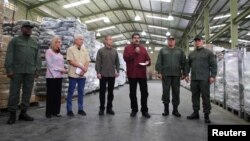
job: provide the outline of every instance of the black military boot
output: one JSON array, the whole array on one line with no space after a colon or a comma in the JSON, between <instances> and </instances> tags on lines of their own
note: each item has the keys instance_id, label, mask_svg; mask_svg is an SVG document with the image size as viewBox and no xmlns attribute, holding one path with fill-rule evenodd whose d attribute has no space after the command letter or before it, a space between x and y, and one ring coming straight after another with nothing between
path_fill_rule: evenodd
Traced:
<instances>
[{"instance_id":1,"label":"black military boot","mask_svg":"<svg viewBox=\"0 0 250 141\"><path fill-rule=\"evenodd\" d=\"M211 123L211 121L209 117L209 114L206 114L204 115L205 123Z\"/></svg>"},{"instance_id":2,"label":"black military boot","mask_svg":"<svg viewBox=\"0 0 250 141\"><path fill-rule=\"evenodd\" d=\"M178 110L177 106L174 106L172 114L177 117L181 117L181 115L178 111Z\"/></svg>"},{"instance_id":3,"label":"black military boot","mask_svg":"<svg viewBox=\"0 0 250 141\"><path fill-rule=\"evenodd\" d=\"M14 124L16 120L16 112L10 112L10 114L9 118L7 122L7 124Z\"/></svg>"},{"instance_id":4,"label":"black military boot","mask_svg":"<svg viewBox=\"0 0 250 141\"><path fill-rule=\"evenodd\" d=\"M33 121L35 119L33 117L29 116L26 112L26 110L21 110L19 117L19 120L29 121Z\"/></svg>"},{"instance_id":5,"label":"black military boot","mask_svg":"<svg viewBox=\"0 0 250 141\"><path fill-rule=\"evenodd\" d=\"M161 114L164 116L168 116L169 114L169 104L164 104L164 112Z\"/></svg>"},{"instance_id":6,"label":"black military boot","mask_svg":"<svg viewBox=\"0 0 250 141\"><path fill-rule=\"evenodd\" d=\"M106 113L111 115L115 115L115 112L110 108L106 110Z\"/></svg>"},{"instance_id":7,"label":"black military boot","mask_svg":"<svg viewBox=\"0 0 250 141\"><path fill-rule=\"evenodd\" d=\"M187 119L193 120L194 119L199 119L199 112L197 110L193 110L195 111L189 116L187 116Z\"/></svg>"}]
</instances>

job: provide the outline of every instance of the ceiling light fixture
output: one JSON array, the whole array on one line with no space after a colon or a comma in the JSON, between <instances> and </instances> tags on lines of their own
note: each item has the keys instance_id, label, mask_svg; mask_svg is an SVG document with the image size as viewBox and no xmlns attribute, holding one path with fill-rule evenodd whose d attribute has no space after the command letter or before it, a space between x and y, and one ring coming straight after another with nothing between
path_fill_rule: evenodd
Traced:
<instances>
[{"instance_id":1,"label":"ceiling light fixture","mask_svg":"<svg viewBox=\"0 0 250 141\"><path fill-rule=\"evenodd\" d=\"M139 15L136 15L134 19L136 21L140 21L141 19Z\"/></svg>"},{"instance_id":2,"label":"ceiling light fixture","mask_svg":"<svg viewBox=\"0 0 250 141\"><path fill-rule=\"evenodd\" d=\"M152 40L153 42L164 45L165 47L166 43L166 39L164 40L165 39L161 40Z\"/></svg>"},{"instance_id":3,"label":"ceiling light fixture","mask_svg":"<svg viewBox=\"0 0 250 141\"><path fill-rule=\"evenodd\" d=\"M140 34L143 36L147 35L146 34L146 32L144 31Z\"/></svg>"},{"instance_id":4,"label":"ceiling light fixture","mask_svg":"<svg viewBox=\"0 0 250 141\"><path fill-rule=\"evenodd\" d=\"M106 23L109 23L110 21L111 20L107 17L104 17L103 21Z\"/></svg>"},{"instance_id":5,"label":"ceiling light fixture","mask_svg":"<svg viewBox=\"0 0 250 141\"><path fill-rule=\"evenodd\" d=\"M149 44L149 41L147 39L146 44Z\"/></svg>"},{"instance_id":6,"label":"ceiling light fixture","mask_svg":"<svg viewBox=\"0 0 250 141\"><path fill-rule=\"evenodd\" d=\"M165 36L159 35L151 34L151 36L155 37L164 38L168 38Z\"/></svg>"},{"instance_id":7,"label":"ceiling light fixture","mask_svg":"<svg viewBox=\"0 0 250 141\"><path fill-rule=\"evenodd\" d=\"M97 32L96 35L98 37L102 36L101 35L100 32Z\"/></svg>"},{"instance_id":8,"label":"ceiling light fixture","mask_svg":"<svg viewBox=\"0 0 250 141\"><path fill-rule=\"evenodd\" d=\"M241 39L238 39L239 42L243 42L250 43L250 41Z\"/></svg>"},{"instance_id":9,"label":"ceiling light fixture","mask_svg":"<svg viewBox=\"0 0 250 141\"><path fill-rule=\"evenodd\" d=\"M175 18L171 15L173 14L169 14L168 19L169 21L173 21L174 19Z\"/></svg>"},{"instance_id":10,"label":"ceiling light fixture","mask_svg":"<svg viewBox=\"0 0 250 141\"><path fill-rule=\"evenodd\" d=\"M98 32L111 29L115 28L115 26L110 26L108 27L102 28L97 30Z\"/></svg>"},{"instance_id":11,"label":"ceiling light fixture","mask_svg":"<svg viewBox=\"0 0 250 141\"><path fill-rule=\"evenodd\" d=\"M164 47L155 47L155 51L158 51Z\"/></svg>"},{"instance_id":12,"label":"ceiling light fixture","mask_svg":"<svg viewBox=\"0 0 250 141\"><path fill-rule=\"evenodd\" d=\"M68 4L64 5L63 8L68 8L75 7L80 5L89 3L91 1L89 0L83 0L81 1L80 1Z\"/></svg>"},{"instance_id":13,"label":"ceiling light fixture","mask_svg":"<svg viewBox=\"0 0 250 141\"><path fill-rule=\"evenodd\" d=\"M127 43L129 41L127 40L118 40L120 41L116 41L112 43L120 45L118 44L124 44L124 42Z\"/></svg>"},{"instance_id":14,"label":"ceiling light fixture","mask_svg":"<svg viewBox=\"0 0 250 141\"><path fill-rule=\"evenodd\" d=\"M229 13L224 15L215 16L213 19L218 20L216 19L221 19L226 18L231 16L231 14ZM241 13L239 12L236 14L239 15Z\"/></svg>"},{"instance_id":15,"label":"ceiling light fixture","mask_svg":"<svg viewBox=\"0 0 250 141\"><path fill-rule=\"evenodd\" d=\"M215 34L211 34L209 35L210 37L214 35ZM202 35L203 38L205 38L205 35Z\"/></svg>"},{"instance_id":16,"label":"ceiling light fixture","mask_svg":"<svg viewBox=\"0 0 250 141\"><path fill-rule=\"evenodd\" d=\"M223 27L227 24L223 24L219 25L211 26L210 29L219 28L219 27Z\"/></svg>"},{"instance_id":17,"label":"ceiling light fixture","mask_svg":"<svg viewBox=\"0 0 250 141\"><path fill-rule=\"evenodd\" d=\"M123 35L121 34L113 36L112 35L112 39L123 37Z\"/></svg>"},{"instance_id":18,"label":"ceiling light fixture","mask_svg":"<svg viewBox=\"0 0 250 141\"><path fill-rule=\"evenodd\" d=\"M98 18L90 20L85 21L86 24L95 22L103 20L105 23L111 22L110 21L108 17L100 17L102 18Z\"/></svg>"},{"instance_id":19,"label":"ceiling light fixture","mask_svg":"<svg viewBox=\"0 0 250 141\"><path fill-rule=\"evenodd\" d=\"M157 26L152 25L148 25L148 27L153 28L161 29L168 30L168 28Z\"/></svg>"},{"instance_id":20,"label":"ceiling light fixture","mask_svg":"<svg viewBox=\"0 0 250 141\"><path fill-rule=\"evenodd\" d=\"M250 36L250 30L246 35Z\"/></svg>"},{"instance_id":21,"label":"ceiling light fixture","mask_svg":"<svg viewBox=\"0 0 250 141\"><path fill-rule=\"evenodd\" d=\"M170 36L171 34L172 33L168 32L167 31L166 36Z\"/></svg>"},{"instance_id":22,"label":"ceiling light fixture","mask_svg":"<svg viewBox=\"0 0 250 141\"><path fill-rule=\"evenodd\" d=\"M167 18L156 16L146 15L147 18L151 18L164 20L169 21L169 19Z\"/></svg>"},{"instance_id":23,"label":"ceiling light fixture","mask_svg":"<svg viewBox=\"0 0 250 141\"><path fill-rule=\"evenodd\" d=\"M225 14L227 15L223 15L214 17L214 20L226 18L231 16L231 14Z\"/></svg>"},{"instance_id":24,"label":"ceiling light fixture","mask_svg":"<svg viewBox=\"0 0 250 141\"><path fill-rule=\"evenodd\" d=\"M168 3L172 1L170 0L150 0L153 1L159 1L164 2L168 2Z\"/></svg>"}]
</instances>

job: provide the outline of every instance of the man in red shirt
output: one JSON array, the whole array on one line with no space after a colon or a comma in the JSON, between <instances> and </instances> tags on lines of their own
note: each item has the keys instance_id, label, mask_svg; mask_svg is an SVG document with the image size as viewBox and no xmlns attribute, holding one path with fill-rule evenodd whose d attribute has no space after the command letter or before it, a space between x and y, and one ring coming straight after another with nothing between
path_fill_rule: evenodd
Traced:
<instances>
[{"instance_id":1,"label":"man in red shirt","mask_svg":"<svg viewBox=\"0 0 250 141\"><path fill-rule=\"evenodd\" d=\"M129 82L130 93L131 107L132 111L130 115L131 117L135 117L138 111L137 97L136 94L137 87L137 83L139 83L141 94L141 108L142 116L147 117L145 118L150 118L150 116L148 113L147 101L148 95L148 88L147 83L146 68L148 65L149 67L151 63L150 58L144 46L140 44L140 34L136 33L135 32L132 36L132 44L126 46L124 52L123 56L126 63L127 69L127 75Z\"/></svg>"}]
</instances>

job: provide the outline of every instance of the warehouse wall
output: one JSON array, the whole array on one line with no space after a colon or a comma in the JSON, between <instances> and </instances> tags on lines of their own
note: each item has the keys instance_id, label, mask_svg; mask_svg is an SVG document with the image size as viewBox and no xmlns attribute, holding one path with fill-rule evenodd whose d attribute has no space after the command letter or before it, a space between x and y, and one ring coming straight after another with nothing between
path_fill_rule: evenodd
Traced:
<instances>
[{"instance_id":1,"label":"warehouse wall","mask_svg":"<svg viewBox=\"0 0 250 141\"><path fill-rule=\"evenodd\" d=\"M16 12L15 13L14 19L15 21L23 19L26 19L26 15L27 9L25 5L19 2L17 2L16 5L18 8ZM33 10L32 11L28 11L27 18L29 20L35 21L37 20L37 16L43 17L44 15L39 14ZM11 21L13 14L13 10L7 9L9 8L4 8L4 13L5 21L11 22ZM14 1L12 0L9 1L14 4Z\"/></svg>"}]
</instances>

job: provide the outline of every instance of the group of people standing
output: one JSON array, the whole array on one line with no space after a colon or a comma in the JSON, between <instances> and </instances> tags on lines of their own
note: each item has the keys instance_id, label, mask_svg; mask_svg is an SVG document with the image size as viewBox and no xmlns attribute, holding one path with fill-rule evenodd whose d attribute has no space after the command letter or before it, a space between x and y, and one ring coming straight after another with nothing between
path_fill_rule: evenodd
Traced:
<instances>
[{"instance_id":1,"label":"group of people standing","mask_svg":"<svg viewBox=\"0 0 250 141\"><path fill-rule=\"evenodd\" d=\"M163 116L169 115L170 89L172 89L172 101L173 109L172 114L177 117L181 117L178 108L180 101L180 80L185 79L189 82L189 73L191 69L191 85L193 108L194 112L186 118L191 119L199 119L200 99L201 94L203 101L203 109L205 116L205 122L210 123L209 115L211 108L210 102L209 87L215 80L217 70L216 59L212 52L203 47L203 39L200 35L194 38L196 49L190 53L187 60L183 51L179 48L175 46L175 39L172 35L167 38L168 46L161 49L158 56L155 68L158 73L158 77L162 80L162 84L163 90L162 99L164 106ZM51 40L50 47L46 52L45 56L47 65L46 76L46 82L47 92L45 117L50 118L53 116L60 117L62 82L64 74L68 72L69 84L66 107L67 111L67 116L75 116L72 107L72 98L77 84L78 102L78 114L83 116L87 115L84 109L83 99L85 82L90 60L87 49L83 46L84 40L83 35L76 35L74 38L74 44L67 49L66 58L69 65L67 70L64 65L64 58L60 51L62 43L61 38L56 36ZM22 36L14 37L9 43L6 56L5 66L7 75L10 79L10 93L8 107L10 114L7 124L14 124L16 121L16 112L18 108L20 90L22 87L22 92L21 111L18 120L31 121L35 119L26 113L29 105L29 101L32 91L34 80L41 68L41 61L37 42L31 36L33 26L30 22L26 22L21 26ZM136 117L138 110L138 106L136 93L138 82L141 93L141 109L142 115L146 118L150 118L148 111L147 101L148 97L147 72L147 66L151 66L151 60L144 46L140 42L140 34L134 33L132 36L132 43L125 47L123 57L126 63L127 69L127 76L129 84L129 94L131 106L131 110L130 117ZM104 37L104 47L98 50L95 68L97 77L100 81L99 102L100 100L99 113L100 116L104 115L105 107L107 114L114 115L113 107L112 103L114 98L113 89L114 91L115 78L119 76L120 65L117 51L112 46L112 36L108 35ZM106 98L106 92L108 84L107 104L105 104Z\"/></svg>"},{"instance_id":2,"label":"group of people standing","mask_svg":"<svg viewBox=\"0 0 250 141\"><path fill-rule=\"evenodd\" d=\"M88 69L90 58L87 49L84 47L83 42L84 40L82 35L76 35L74 38L74 42L72 46L67 49L66 59L69 65L68 69L65 68L64 58L62 54L60 53L62 42L61 38L57 36L53 37L50 43L50 46L48 50L46 50L45 56L47 68L46 71L46 86L47 90L46 101L46 106L45 117L50 118L53 116L57 117L61 117L60 113L61 103L62 82L64 73L68 73L69 83L66 108L68 116L74 116L72 109L72 97L74 93L77 84L78 100L78 114L85 116L86 114L84 110L83 103L84 87L86 78L85 75ZM10 113L9 118L6 124L14 124L16 121L16 111L18 110L18 106L20 94L20 90L22 89L22 98L20 104L21 111L19 116L19 120L29 121L33 121L35 119L26 113L29 106L29 102L31 95L34 82L34 79L38 77L39 72L41 69L41 59L37 41L31 37L32 29L34 26L31 22L27 21L22 24L21 29L22 35L13 38L8 45L7 50L5 64L6 71L7 75L10 79L10 93L8 103L8 109Z\"/></svg>"},{"instance_id":3,"label":"group of people standing","mask_svg":"<svg viewBox=\"0 0 250 141\"><path fill-rule=\"evenodd\" d=\"M191 84L192 100L193 108L194 112L186 118L191 120L195 119L199 119L200 101L200 97L202 97L202 100L205 123L211 123L209 116L211 110L210 99L210 86L215 80L217 72L217 63L215 55L209 50L204 47L204 40L202 36L198 35L194 38L195 50L190 53L187 59L183 51L175 46L175 39L173 36L169 36L167 40L168 45L166 48L162 48L159 53L156 64L155 69L159 72L159 77L162 81L163 92L162 99L164 105L164 109L163 116L169 115L170 91L170 87L172 90L172 101L173 109L172 114L178 117L182 117L178 110L178 106L180 102L180 80L185 79L188 83L190 79L189 74L191 69Z\"/></svg>"}]
</instances>

